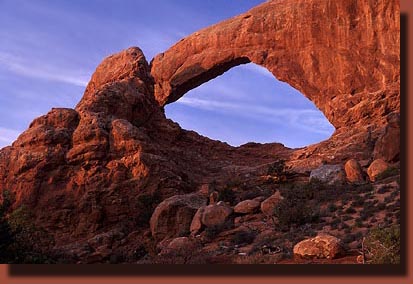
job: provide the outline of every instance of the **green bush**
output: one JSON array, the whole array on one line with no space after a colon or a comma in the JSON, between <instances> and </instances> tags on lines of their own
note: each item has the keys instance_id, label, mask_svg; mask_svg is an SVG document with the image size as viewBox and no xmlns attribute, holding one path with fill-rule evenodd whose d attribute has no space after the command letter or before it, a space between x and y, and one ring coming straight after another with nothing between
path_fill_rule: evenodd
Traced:
<instances>
[{"instance_id":1,"label":"green bush","mask_svg":"<svg viewBox=\"0 0 413 284\"><path fill-rule=\"evenodd\" d=\"M231 187L228 186L218 191L218 200L226 202L232 205L235 205L237 202L237 197L235 193L231 188Z\"/></svg>"},{"instance_id":2,"label":"green bush","mask_svg":"<svg viewBox=\"0 0 413 284\"><path fill-rule=\"evenodd\" d=\"M5 216L11 205L11 193L7 190L2 191L2 202L0 205L0 263L7 263L14 257L10 253L8 249L10 245L14 243L14 235L9 223Z\"/></svg>"},{"instance_id":3,"label":"green bush","mask_svg":"<svg viewBox=\"0 0 413 284\"><path fill-rule=\"evenodd\" d=\"M274 217L276 217L278 224L282 230L288 229L293 225L299 226L304 224L313 222L318 221L319 217L319 208L314 205L314 204L309 202L304 199L298 198L285 198L280 201L274 210Z\"/></svg>"},{"instance_id":4,"label":"green bush","mask_svg":"<svg viewBox=\"0 0 413 284\"><path fill-rule=\"evenodd\" d=\"M353 207L348 207L345 211L345 213L349 214L353 214L357 212Z\"/></svg>"},{"instance_id":5,"label":"green bush","mask_svg":"<svg viewBox=\"0 0 413 284\"><path fill-rule=\"evenodd\" d=\"M233 244L237 245L246 244L251 244L254 240L257 234L256 232L252 231L239 231L235 233L232 240Z\"/></svg>"},{"instance_id":6,"label":"green bush","mask_svg":"<svg viewBox=\"0 0 413 284\"><path fill-rule=\"evenodd\" d=\"M394 225L387 228L375 228L370 231L367 236L364 243L364 250L366 254L366 258L368 263L377 264L400 264L400 225Z\"/></svg>"},{"instance_id":7,"label":"green bush","mask_svg":"<svg viewBox=\"0 0 413 284\"><path fill-rule=\"evenodd\" d=\"M333 203L329 204L328 208L327 208L329 212L333 213L333 212L337 211L338 207Z\"/></svg>"},{"instance_id":8,"label":"green bush","mask_svg":"<svg viewBox=\"0 0 413 284\"><path fill-rule=\"evenodd\" d=\"M386 178L396 176L400 174L399 169L396 167L390 167L388 168L377 176L376 179L377 180L382 180Z\"/></svg>"},{"instance_id":9,"label":"green bush","mask_svg":"<svg viewBox=\"0 0 413 284\"><path fill-rule=\"evenodd\" d=\"M285 174L286 173L286 169L285 160L279 160L273 163L269 166L267 171L267 175L277 176L281 176Z\"/></svg>"},{"instance_id":10,"label":"green bush","mask_svg":"<svg viewBox=\"0 0 413 284\"><path fill-rule=\"evenodd\" d=\"M10 212L10 207L13 202L13 197L7 190L2 192L3 201L0 207L0 263L18 264L23 263L33 264L48 263L52 263L55 261L42 251L46 245L51 244L53 241L45 231L35 228L32 221L33 217L29 209L24 205ZM6 217L6 212L10 214Z\"/></svg>"},{"instance_id":11,"label":"green bush","mask_svg":"<svg viewBox=\"0 0 413 284\"><path fill-rule=\"evenodd\" d=\"M148 227L149 225L149 221L156 207L161 201L161 197L159 193L158 192L154 192L154 193L143 194L139 196L138 197L136 203L137 210L139 213L136 221L138 225L144 227Z\"/></svg>"},{"instance_id":12,"label":"green bush","mask_svg":"<svg viewBox=\"0 0 413 284\"><path fill-rule=\"evenodd\" d=\"M205 236L208 240L212 240L217 237L219 233L223 231L223 226L214 226L210 227L206 227L205 230Z\"/></svg>"}]
</instances>

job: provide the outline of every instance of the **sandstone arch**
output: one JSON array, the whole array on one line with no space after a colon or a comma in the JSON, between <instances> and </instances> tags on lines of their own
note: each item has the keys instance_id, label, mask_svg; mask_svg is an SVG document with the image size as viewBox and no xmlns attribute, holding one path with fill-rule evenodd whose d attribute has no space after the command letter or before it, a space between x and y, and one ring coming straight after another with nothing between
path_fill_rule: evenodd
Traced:
<instances>
[{"instance_id":1,"label":"sandstone arch","mask_svg":"<svg viewBox=\"0 0 413 284\"><path fill-rule=\"evenodd\" d=\"M155 57L151 64L151 73L155 80L155 98L161 106L176 101L189 90L223 73L236 65L252 62L267 68L280 80L287 82L316 104L338 131L342 127L371 124L378 125L384 123L384 116L390 112L399 109L400 58L399 51L400 38L399 5L398 1L359 1L355 0L333 1L318 0L314 1L302 0L293 2L284 0L274 0L263 4L246 13L195 33L182 40L165 52ZM374 107L381 107L380 112ZM372 105L373 100L377 105Z\"/></svg>"},{"instance_id":2,"label":"sandstone arch","mask_svg":"<svg viewBox=\"0 0 413 284\"><path fill-rule=\"evenodd\" d=\"M399 1L373 0L276 0L264 4L245 14L193 34L154 59L150 68L139 48L130 48L107 58L99 65L76 109L55 109L34 121L26 131L9 147L0 149L0 204L7 192L12 194L13 209L25 204L36 218L30 223L53 236L54 242L40 234L39 242L45 242L45 251L56 252L75 263L84 262L101 257L105 262L111 255L107 248L133 252L129 244L139 244L146 235L140 220L145 219L148 211L145 200L161 200L194 192L206 197L215 182L221 182L223 188L232 177L260 176L276 160L285 159L294 171L304 175L324 163L333 165L342 164L350 158L359 161L362 167L367 167L371 160L378 158L397 163L401 155L398 145L400 139L399 48ZM267 68L277 77L299 90L319 107L338 130L329 140L297 150L288 149L279 144L251 144L235 148L182 129L176 124L165 118L162 106L184 95L187 90L208 80L234 66L251 61ZM250 188L257 186L254 180ZM131 259L136 263L134 252Z\"/></svg>"}]
</instances>

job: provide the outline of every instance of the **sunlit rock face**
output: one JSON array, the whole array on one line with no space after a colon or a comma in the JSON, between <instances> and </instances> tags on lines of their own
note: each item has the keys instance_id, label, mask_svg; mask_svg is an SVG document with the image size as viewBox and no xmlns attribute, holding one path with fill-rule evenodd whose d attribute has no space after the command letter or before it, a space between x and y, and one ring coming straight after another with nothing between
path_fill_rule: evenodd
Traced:
<instances>
[{"instance_id":1,"label":"sunlit rock face","mask_svg":"<svg viewBox=\"0 0 413 284\"><path fill-rule=\"evenodd\" d=\"M183 39L165 52L155 57L152 63L151 72L155 79L155 96L160 105L174 102L188 91L238 65L251 62L264 66L280 80L287 82L315 103L337 129L359 124L382 123L384 115L399 108L398 84L400 75L399 66L400 27L398 2L344 0L346 1L297 1L281 0L270 1L255 8L246 13L197 32Z\"/></svg>"},{"instance_id":2,"label":"sunlit rock face","mask_svg":"<svg viewBox=\"0 0 413 284\"><path fill-rule=\"evenodd\" d=\"M385 127L390 123L393 129L399 125L387 116L399 112L399 5L397 1L285 1L269 1L244 14L193 34L154 59L150 67L139 48L130 48L105 59L97 69L81 101L75 110L55 109L34 121L30 126L11 146L0 150L0 193L9 192L13 209L23 205L33 213L31 223L50 235L53 240L42 248L60 252L73 262L85 261L93 244L99 245L99 252L108 247L130 251L150 234L149 223L152 212L161 201L170 197L199 191L206 196L215 184L225 185L233 178L254 180L267 173L268 165L280 159L285 159L293 172L305 173L325 163L340 164L351 158L361 161L362 166L375 155L395 159L398 153L380 155L381 146L374 147L377 141L385 145L394 131ZM178 99L191 89L237 65L251 61L265 67L281 80L285 81L300 91L320 108L337 130L330 140L297 150L289 149L278 143L263 144L250 143L237 148L201 136L194 132L182 130L177 124L165 118L163 106ZM96 244L96 235L107 237L98 238L104 243Z\"/></svg>"}]
</instances>

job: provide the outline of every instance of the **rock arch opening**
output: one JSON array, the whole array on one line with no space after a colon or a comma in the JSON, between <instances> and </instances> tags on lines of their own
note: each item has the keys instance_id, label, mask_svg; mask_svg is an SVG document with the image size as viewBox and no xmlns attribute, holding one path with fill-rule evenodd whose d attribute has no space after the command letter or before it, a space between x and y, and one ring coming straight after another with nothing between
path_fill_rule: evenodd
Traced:
<instances>
[{"instance_id":1,"label":"rock arch opening","mask_svg":"<svg viewBox=\"0 0 413 284\"><path fill-rule=\"evenodd\" d=\"M237 62L221 67L207 74L207 79L203 78L204 83L197 87L193 85L201 80L188 81L186 86L181 86L177 96L178 100L174 97L169 99L176 102L165 105L165 110L167 117L179 123L184 129L193 130L212 139L222 141L234 146L238 146L250 142L266 143L279 142L290 148L297 148L320 142L329 138L335 130L334 126L330 123L322 112L308 99L298 91L286 83L279 81L266 68L247 61Z\"/></svg>"}]
</instances>

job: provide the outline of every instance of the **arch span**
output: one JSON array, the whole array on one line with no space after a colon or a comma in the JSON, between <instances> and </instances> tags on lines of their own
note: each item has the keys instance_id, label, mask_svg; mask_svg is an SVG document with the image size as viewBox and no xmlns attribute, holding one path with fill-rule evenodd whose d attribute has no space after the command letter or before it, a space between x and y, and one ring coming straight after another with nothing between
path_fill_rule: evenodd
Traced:
<instances>
[{"instance_id":1,"label":"arch span","mask_svg":"<svg viewBox=\"0 0 413 284\"><path fill-rule=\"evenodd\" d=\"M399 48L400 41L399 2L355 0L332 1L318 0L310 1L304 0L294 1L278 0L264 3L246 13L197 32L183 39L164 53L155 57L151 65L151 72L155 80L155 98L161 106L177 100L192 88L198 86L238 64L245 63L247 59L270 70L275 77L286 82L310 99L325 115L335 128L350 127L360 123L380 125L384 120L384 114L371 107L371 101L386 101L386 113L399 109L399 93L387 91L399 85L400 75L399 67L400 63ZM292 9L290 5L296 5L297 9Z\"/></svg>"}]
</instances>

